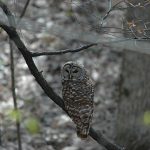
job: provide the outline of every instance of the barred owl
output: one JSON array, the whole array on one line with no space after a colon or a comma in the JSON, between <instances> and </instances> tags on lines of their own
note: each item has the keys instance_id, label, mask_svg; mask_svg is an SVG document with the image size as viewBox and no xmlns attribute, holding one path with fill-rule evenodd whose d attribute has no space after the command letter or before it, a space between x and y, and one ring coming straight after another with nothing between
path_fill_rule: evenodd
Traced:
<instances>
[{"instance_id":1,"label":"barred owl","mask_svg":"<svg viewBox=\"0 0 150 150\"><path fill-rule=\"evenodd\" d=\"M83 139L83 138L87 138L92 120L93 112L93 103L94 93L94 89L92 81L89 77L85 68L81 65L75 62L68 62L64 64L64 65L61 72L62 80L62 87L63 85L62 93L65 106L66 109L73 122L76 124L77 136Z\"/></svg>"}]
</instances>

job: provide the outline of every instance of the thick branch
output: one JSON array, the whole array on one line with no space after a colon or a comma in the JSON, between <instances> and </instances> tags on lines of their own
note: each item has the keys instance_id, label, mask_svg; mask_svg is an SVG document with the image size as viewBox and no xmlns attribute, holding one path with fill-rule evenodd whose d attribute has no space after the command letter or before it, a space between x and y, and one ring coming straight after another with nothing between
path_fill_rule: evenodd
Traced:
<instances>
[{"instance_id":1,"label":"thick branch","mask_svg":"<svg viewBox=\"0 0 150 150\"><path fill-rule=\"evenodd\" d=\"M85 45L76 49L69 49L63 50L52 52L32 52L31 56L32 54L32 57L34 57L46 55L59 55L69 53L73 53L81 51L93 46L98 45L96 43L92 43L92 44Z\"/></svg>"},{"instance_id":2,"label":"thick branch","mask_svg":"<svg viewBox=\"0 0 150 150\"><path fill-rule=\"evenodd\" d=\"M31 73L35 78L38 83L50 99L52 100L68 114L66 110L65 109L64 104L62 98L58 96L48 84L45 79L44 79L42 75L38 70L34 62L32 57L32 53L28 51L24 44L21 40L19 36L14 27L10 27L0 22L0 26L6 31L10 38L15 44L23 56L26 62ZM101 133L99 131L97 132L92 128L90 128L90 136L100 144L103 146L108 150L122 150L124 149L120 147L113 144L103 137ZM2 3L0 0L0 6L3 10L4 3L2 6L1 3ZM8 9L6 6L4 7ZM7 15L6 12L5 14ZM9 17L8 18L9 20Z\"/></svg>"}]
</instances>

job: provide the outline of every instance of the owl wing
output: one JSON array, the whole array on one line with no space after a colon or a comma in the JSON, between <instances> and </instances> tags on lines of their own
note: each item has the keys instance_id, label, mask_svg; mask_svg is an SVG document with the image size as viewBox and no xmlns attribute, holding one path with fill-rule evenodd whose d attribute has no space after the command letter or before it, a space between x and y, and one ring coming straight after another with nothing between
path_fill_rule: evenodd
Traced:
<instances>
[{"instance_id":1,"label":"owl wing","mask_svg":"<svg viewBox=\"0 0 150 150\"><path fill-rule=\"evenodd\" d=\"M89 82L88 82L86 86L84 88L84 93L80 101L79 100L79 99L77 100L79 101L78 105L78 114L79 112L78 117L79 115L78 119L79 119L77 123L76 122L77 126L77 135L82 138L86 138L88 136L90 127L92 121L94 105L93 106L94 92L93 84ZM75 101L77 101L76 99Z\"/></svg>"},{"instance_id":2,"label":"owl wing","mask_svg":"<svg viewBox=\"0 0 150 150\"><path fill-rule=\"evenodd\" d=\"M81 103L80 107L78 108L79 110L79 124L77 121L77 135L82 138L86 138L88 136L90 127L92 121L93 113L93 102L88 99L89 98L84 98Z\"/></svg>"},{"instance_id":3,"label":"owl wing","mask_svg":"<svg viewBox=\"0 0 150 150\"><path fill-rule=\"evenodd\" d=\"M69 115L72 119L75 124L76 124L77 130L77 135L81 138L85 138L88 136L89 132L90 125L92 120L93 112L93 106L94 90L93 86L91 82L86 82L88 83L80 84L73 84L69 85L69 84L64 85L63 90L63 97L66 109L67 110Z\"/></svg>"}]
</instances>

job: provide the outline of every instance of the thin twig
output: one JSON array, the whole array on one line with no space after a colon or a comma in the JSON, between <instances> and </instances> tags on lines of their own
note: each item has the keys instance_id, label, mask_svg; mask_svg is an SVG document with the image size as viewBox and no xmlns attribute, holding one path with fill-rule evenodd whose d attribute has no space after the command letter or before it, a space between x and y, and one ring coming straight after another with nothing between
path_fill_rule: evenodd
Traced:
<instances>
[{"instance_id":1,"label":"thin twig","mask_svg":"<svg viewBox=\"0 0 150 150\"><path fill-rule=\"evenodd\" d=\"M20 15L20 16L17 21L17 25L20 25L18 24L22 21L21 20L24 16L29 5L30 1L31 0L27 0L23 9Z\"/></svg>"},{"instance_id":2,"label":"thin twig","mask_svg":"<svg viewBox=\"0 0 150 150\"><path fill-rule=\"evenodd\" d=\"M91 47L97 45L97 43L93 43L91 44L85 45L81 47L74 49L69 49L63 50L52 52L33 52L31 53L32 57L36 57L46 55L60 55L68 53L73 53L81 51Z\"/></svg>"},{"instance_id":3,"label":"thin twig","mask_svg":"<svg viewBox=\"0 0 150 150\"><path fill-rule=\"evenodd\" d=\"M12 88L12 93L14 105L14 110L17 112L15 113L19 113L18 110L17 101L15 89L15 76L14 63L13 48L13 42L12 44L11 40L9 40L10 49L10 53L11 67L11 74ZM16 124L17 130L18 144L18 150L22 150L21 134L20 129L20 121L16 116Z\"/></svg>"},{"instance_id":4,"label":"thin twig","mask_svg":"<svg viewBox=\"0 0 150 150\"><path fill-rule=\"evenodd\" d=\"M118 5L124 1L119 1L119 2L115 4L115 5L110 8L111 4L108 5L110 5L108 10L104 16L102 18L100 24L100 28L102 28L104 20L108 17L108 16L116 7ZM110 4L112 2L109 0Z\"/></svg>"},{"instance_id":5,"label":"thin twig","mask_svg":"<svg viewBox=\"0 0 150 150\"><path fill-rule=\"evenodd\" d=\"M20 14L20 18L21 20L24 16L28 6L30 2L30 0L27 0L23 9L22 13Z\"/></svg>"},{"instance_id":6,"label":"thin twig","mask_svg":"<svg viewBox=\"0 0 150 150\"><path fill-rule=\"evenodd\" d=\"M14 69L14 65L13 50L13 44L9 38L10 52L11 68L11 73L12 89L12 93L14 105L14 109L18 114L17 100L15 90L15 80ZM15 27L16 25L14 17L11 12L4 3L0 1L0 6L3 7L3 10L5 14L6 14L8 19L9 25ZM16 118L16 126L17 130L18 144L18 149L21 150L22 150L21 136L20 127L20 120L19 122L18 118Z\"/></svg>"}]
</instances>

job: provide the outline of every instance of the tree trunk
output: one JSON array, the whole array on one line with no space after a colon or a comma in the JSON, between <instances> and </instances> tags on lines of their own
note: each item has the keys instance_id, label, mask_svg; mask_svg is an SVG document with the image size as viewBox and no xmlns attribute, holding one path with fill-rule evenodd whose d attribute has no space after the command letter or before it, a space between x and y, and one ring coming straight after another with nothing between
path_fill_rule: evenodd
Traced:
<instances>
[{"instance_id":1,"label":"tree trunk","mask_svg":"<svg viewBox=\"0 0 150 150\"><path fill-rule=\"evenodd\" d=\"M124 145L127 149L128 150L149 150L150 148L150 123L148 126L148 124L150 120L150 115L146 115L150 113L150 56L144 54L133 52L126 50L123 53L124 58L123 59L122 74L121 78L120 93L120 99L118 103L118 109L117 130L117 135L116 139L117 141L120 145Z\"/></svg>"}]
</instances>

